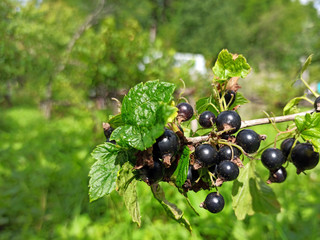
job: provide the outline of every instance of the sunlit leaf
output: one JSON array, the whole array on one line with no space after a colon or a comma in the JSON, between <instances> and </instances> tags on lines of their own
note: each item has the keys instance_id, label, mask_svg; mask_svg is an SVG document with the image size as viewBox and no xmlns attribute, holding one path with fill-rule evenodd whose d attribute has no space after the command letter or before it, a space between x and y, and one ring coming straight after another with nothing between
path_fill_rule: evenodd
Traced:
<instances>
[{"instance_id":1,"label":"sunlit leaf","mask_svg":"<svg viewBox=\"0 0 320 240\"><path fill-rule=\"evenodd\" d=\"M110 139L115 141L122 146L126 146L128 145L139 150L144 150L151 146L155 141L164 131L164 126L168 121L176 116L177 112L177 108L169 105L175 88L174 84L163 82L161 82L157 81L150 81L145 84L141 83L132 88L124 99L122 105L121 114L124 125L118 127L112 134Z\"/></svg>"},{"instance_id":2,"label":"sunlit leaf","mask_svg":"<svg viewBox=\"0 0 320 240\"><path fill-rule=\"evenodd\" d=\"M179 160L178 166L173 174L173 178L175 178L175 182L178 187L182 187L182 186L185 182L187 179L189 165L190 155L190 149L186 146L184 146L184 148Z\"/></svg>"},{"instance_id":3,"label":"sunlit leaf","mask_svg":"<svg viewBox=\"0 0 320 240\"><path fill-rule=\"evenodd\" d=\"M137 180L136 180L132 170L133 169L132 165L128 162L126 162L122 167L120 171L119 172L116 185L117 185L116 189L123 198L124 201L127 209L132 218L132 221L137 223L139 227L141 225L141 221L140 208L139 206L137 194L136 187Z\"/></svg>"},{"instance_id":4,"label":"sunlit leaf","mask_svg":"<svg viewBox=\"0 0 320 240\"><path fill-rule=\"evenodd\" d=\"M255 170L255 161L251 161L247 163L240 173L239 177L235 181L233 185L232 194L233 203L232 204L236 216L239 220L243 220L247 215L252 215L257 212L268 214L280 212L280 205L273 191L260 177Z\"/></svg>"},{"instance_id":5,"label":"sunlit leaf","mask_svg":"<svg viewBox=\"0 0 320 240\"><path fill-rule=\"evenodd\" d=\"M168 215L169 216L179 223L183 225L185 228L191 232L192 230L191 226L188 220L185 218L183 213L175 204L171 203L167 200L166 200L164 191L162 189L159 184L155 184L151 186L151 189L155 198L157 199L165 210Z\"/></svg>"},{"instance_id":6,"label":"sunlit leaf","mask_svg":"<svg viewBox=\"0 0 320 240\"><path fill-rule=\"evenodd\" d=\"M295 121L297 128L301 135L300 136L305 140L312 142L312 143L318 152L320 149L320 137L319 139L320 133L320 113L315 113L309 114L308 112L306 115L302 116L297 116L295 117Z\"/></svg>"},{"instance_id":7,"label":"sunlit leaf","mask_svg":"<svg viewBox=\"0 0 320 240\"><path fill-rule=\"evenodd\" d=\"M228 52L228 50L224 49L219 53L218 58L212 70L216 78L221 81L222 80L227 80L232 77L242 77L242 78L246 77L249 73L251 69L250 65L247 62L245 58L241 55L234 55Z\"/></svg>"}]
</instances>

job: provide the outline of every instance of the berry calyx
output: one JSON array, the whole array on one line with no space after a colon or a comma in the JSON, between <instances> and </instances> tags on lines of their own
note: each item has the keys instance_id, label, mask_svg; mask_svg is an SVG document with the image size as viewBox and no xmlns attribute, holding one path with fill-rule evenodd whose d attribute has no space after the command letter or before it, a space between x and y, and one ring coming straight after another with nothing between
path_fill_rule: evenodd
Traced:
<instances>
[{"instance_id":1,"label":"berry calyx","mask_svg":"<svg viewBox=\"0 0 320 240\"><path fill-rule=\"evenodd\" d=\"M172 157L179 149L179 139L177 135L171 130L167 129L165 129L164 133L157 139L155 144L153 146L153 151L154 155L158 156L161 158L166 155L169 155L169 153Z\"/></svg>"},{"instance_id":2,"label":"berry calyx","mask_svg":"<svg viewBox=\"0 0 320 240\"><path fill-rule=\"evenodd\" d=\"M292 150L291 157L293 164L296 166L298 174L304 171L304 170L308 170L312 169L317 166L317 165L319 161L319 153L314 151L313 146L309 143L300 143L295 146Z\"/></svg>"},{"instance_id":3,"label":"berry calyx","mask_svg":"<svg viewBox=\"0 0 320 240\"><path fill-rule=\"evenodd\" d=\"M264 166L268 169L272 171L279 169L284 162L285 164L286 158L280 149L274 148L268 148L263 152L261 156L261 160Z\"/></svg>"},{"instance_id":4,"label":"berry calyx","mask_svg":"<svg viewBox=\"0 0 320 240\"><path fill-rule=\"evenodd\" d=\"M191 119L194 113L193 109L191 105L185 102L181 103L180 102L177 106L178 110L178 114L177 118L181 121L183 121L181 122L187 121Z\"/></svg>"},{"instance_id":5,"label":"berry calyx","mask_svg":"<svg viewBox=\"0 0 320 240\"><path fill-rule=\"evenodd\" d=\"M284 140L281 144L280 148L286 157L288 157L292 148L293 145L296 139L294 138L288 138ZM299 142L298 140L296 144L300 143Z\"/></svg>"},{"instance_id":6,"label":"berry calyx","mask_svg":"<svg viewBox=\"0 0 320 240\"><path fill-rule=\"evenodd\" d=\"M203 145L199 145L195 150L195 158L205 167L209 167L219 162L218 153L218 152L212 145L208 144L201 144Z\"/></svg>"},{"instance_id":7,"label":"berry calyx","mask_svg":"<svg viewBox=\"0 0 320 240\"><path fill-rule=\"evenodd\" d=\"M224 146L220 148L218 153L219 159L220 162L226 160L231 160L240 156L241 155L241 151L237 148L232 146L232 147L225 145Z\"/></svg>"},{"instance_id":8,"label":"berry calyx","mask_svg":"<svg viewBox=\"0 0 320 240\"><path fill-rule=\"evenodd\" d=\"M206 209L212 213L216 213L221 212L224 207L224 203L225 205L224 199L222 195L216 192L213 192L208 194L205 200L200 206Z\"/></svg>"},{"instance_id":9,"label":"berry calyx","mask_svg":"<svg viewBox=\"0 0 320 240\"><path fill-rule=\"evenodd\" d=\"M269 177L267 181L268 184L275 183L281 183L285 181L287 177L287 172L285 168L281 166L279 169L272 171L270 171L270 173Z\"/></svg>"},{"instance_id":10,"label":"berry calyx","mask_svg":"<svg viewBox=\"0 0 320 240\"><path fill-rule=\"evenodd\" d=\"M316 98L314 102L314 107L316 112L320 112L320 96Z\"/></svg>"},{"instance_id":11,"label":"berry calyx","mask_svg":"<svg viewBox=\"0 0 320 240\"><path fill-rule=\"evenodd\" d=\"M228 111L224 111L219 114L216 119L216 124L219 131L224 131L228 134L231 134L236 132L240 129L241 123L241 119L238 113L232 110L226 110Z\"/></svg>"},{"instance_id":12,"label":"berry calyx","mask_svg":"<svg viewBox=\"0 0 320 240\"><path fill-rule=\"evenodd\" d=\"M210 111L206 111L202 113L201 113L199 117L199 124L204 128L208 128L212 127L214 122L215 122L215 115Z\"/></svg>"},{"instance_id":13,"label":"berry calyx","mask_svg":"<svg viewBox=\"0 0 320 240\"><path fill-rule=\"evenodd\" d=\"M219 179L220 178L224 181L230 181L234 180L238 177L239 173L239 169L237 165L231 161L225 160L226 161L222 161L217 167L217 171Z\"/></svg>"},{"instance_id":14,"label":"berry calyx","mask_svg":"<svg viewBox=\"0 0 320 240\"><path fill-rule=\"evenodd\" d=\"M236 141L237 144L242 147L243 150L247 153L253 153L257 151L259 149L261 140L260 135L255 132L254 130L248 129L243 129L237 134Z\"/></svg>"}]
</instances>

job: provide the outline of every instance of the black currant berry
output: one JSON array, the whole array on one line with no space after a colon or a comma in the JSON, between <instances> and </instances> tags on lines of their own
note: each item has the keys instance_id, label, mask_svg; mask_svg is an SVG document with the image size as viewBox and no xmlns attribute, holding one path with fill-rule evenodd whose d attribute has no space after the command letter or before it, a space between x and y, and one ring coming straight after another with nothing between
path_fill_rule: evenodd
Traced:
<instances>
[{"instance_id":1,"label":"black currant berry","mask_svg":"<svg viewBox=\"0 0 320 240\"><path fill-rule=\"evenodd\" d=\"M191 183L193 183L199 178L199 174L197 170L194 170L192 166L190 165L188 170L187 179L189 179Z\"/></svg>"},{"instance_id":2,"label":"black currant berry","mask_svg":"<svg viewBox=\"0 0 320 240\"><path fill-rule=\"evenodd\" d=\"M281 147L280 147L283 153L286 157L288 157L292 147L296 139L294 138L289 138L285 139L281 144ZM296 144L300 143L299 142L298 140Z\"/></svg>"},{"instance_id":3,"label":"black currant berry","mask_svg":"<svg viewBox=\"0 0 320 240\"><path fill-rule=\"evenodd\" d=\"M115 140L110 141L110 138L107 138L106 140L107 144L108 142L114 144L116 144Z\"/></svg>"},{"instance_id":4,"label":"black currant berry","mask_svg":"<svg viewBox=\"0 0 320 240\"><path fill-rule=\"evenodd\" d=\"M281 166L279 169L272 171L270 171L270 173L269 177L267 181L268 184L273 183L281 183L285 181L287 177L287 172L285 168Z\"/></svg>"},{"instance_id":5,"label":"black currant berry","mask_svg":"<svg viewBox=\"0 0 320 240\"><path fill-rule=\"evenodd\" d=\"M239 173L239 169L237 165L231 161L225 160L218 164L217 169L218 177L223 179L225 181L230 181L234 180L238 177Z\"/></svg>"},{"instance_id":6,"label":"black currant berry","mask_svg":"<svg viewBox=\"0 0 320 240\"><path fill-rule=\"evenodd\" d=\"M219 159L220 162L226 160L231 160L241 155L241 151L237 148L232 146L232 149L230 146L224 145L224 146L220 148L218 153ZM233 155L233 158L232 157Z\"/></svg>"},{"instance_id":7,"label":"black currant berry","mask_svg":"<svg viewBox=\"0 0 320 240\"><path fill-rule=\"evenodd\" d=\"M141 176L141 178L145 180L149 185L159 182L163 178L164 174L164 167L161 161L157 160L154 160L154 163L152 167L146 166L145 166L140 170Z\"/></svg>"},{"instance_id":8,"label":"black currant berry","mask_svg":"<svg viewBox=\"0 0 320 240\"><path fill-rule=\"evenodd\" d=\"M216 124L219 131L226 131L226 133L231 134L236 132L240 129L241 123L241 119L238 113L232 110L226 110L228 111L224 111L219 114L216 119Z\"/></svg>"},{"instance_id":9,"label":"black currant berry","mask_svg":"<svg viewBox=\"0 0 320 240\"><path fill-rule=\"evenodd\" d=\"M157 139L155 144L153 146L153 153L161 158L165 155L171 154L173 156L179 149L179 139L177 135L171 130L167 129L165 129L164 133Z\"/></svg>"},{"instance_id":10,"label":"black currant berry","mask_svg":"<svg viewBox=\"0 0 320 240\"><path fill-rule=\"evenodd\" d=\"M225 93L224 97L226 104L227 105L231 106L234 102L236 98L236 92L235 92L232 90L227 90ZM221 95L220 96L221 98Z\"/></svg>"},{"instance_id":11,"label":"black currant berry","mask_svg":"<svg viewBox=\"0 0 320 240\"><path fill-rule=\"evenodd\" d=\"M314 102L314 107L316 112L320 112L320 96L316 98Z\"/></svg>"},{"instance_id":12,"label":"black currant berry","mask_svg":"<svg viewBox=\"0 0 320 240\"><path fill-rule=\"evenodd\" d=\"M296 167L297 169L297 173L303 172L304 170L308 170L312 169L317 166L317 165L319 161L319 153L314 151L312 144L308 143L300 143L295 146L292 150L291 157L293 163Z\"/></svg>"},{"instance_id":13,"label":"black currant berry","mask_svg":"<svg viewBox=\"0 0 320 240\"><path fill-rule=\"evenodd\" d=\"M243 150L247 153L253 153L257 151L259 149L261 140L260 135L258 134L254 131L250 129L246 129L242 130L237 134L236 141L237 144L242 147Z\"/></svg>"},{"instance_id":14,"label":"black currant berry","mask_svg":"<svg viewBox=\"0 0 320 240\"><path fill-rule=\"evenodd\" d=\"M109 129L104 129L104 134L106 138L106 139L110 138L111 134L112 133L114 129L111 127L107 128Z\"/></svg>"},{"instance_id":15,"label":"black currant berry","mask_svg":"<svg viewBox=\"0 0 320 240\"><path fill-rule=\"evenodd\" d=\"M261 156L261 160L264 166L271 171L273 171L279 169L284 162L285 164L286 158L285 156L280 149L274 148L269 148L265 150L264 151Z\"/></svg>"},{"instance_id":16,"label":"black currant berry","mask_svg":"<svg viewBox=\"0 0 320 240\"><path fill-rule=\"evenodd\" d=\"M205 167L209 167L219 162L218 153L218 152L212 145L208 144L201 144L203 145L199 145L195 150L195 158Z\"/></svg>"},{"instance_id":17,"label":"black currant berry","mask_svg":"<svg viewBox=\"0 0 320 240\"><path fill-rule=\"evenodd\" d=\"M199 117L199 124L204 128L210 128L212 127L214 122L215 122L215 115L210 111L206 111L202 113L201 113Z\"/></svg>"},{"instance_id":18,"label":"black currant berry","mask_svg":"<svg viewBox=\"0 0 320 240\"><path fill-rule=\"evenodd\" d=\"M178 118L182 120L180 121L187 121L191 119L192 117L194 112L192 106L189 104L184 102L182 103L181 103L177 105L178 111Z\"/></svg>"},{"instance_id":19,"label":"black currant berry","mask_svg":"<svg viewBox=\"0 0 320 240\"><path fill-rule=\"evenodd\" d=\"M202 205L203 207L212 213L216 213L221 212L224 207L224 203L225 205L224 199L222 195L216 192L211 192L213 193L209 193L206 198Z\"/></svg>"}]
</instances>

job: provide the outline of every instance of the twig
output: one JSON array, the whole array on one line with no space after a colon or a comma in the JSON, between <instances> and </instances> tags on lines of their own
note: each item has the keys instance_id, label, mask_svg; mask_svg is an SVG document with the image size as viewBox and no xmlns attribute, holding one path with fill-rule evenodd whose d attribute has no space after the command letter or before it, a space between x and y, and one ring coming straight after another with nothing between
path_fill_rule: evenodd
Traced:
<instances>
[{"instance_id":1,"label":"twig","mask_svg":"<svg viewBox=\"0 0 320 240\"><path fill-rule=\"evenodd\" d=\"M275 118L265 118L257 119L242 121L241 126L240 128L244 128L254 126L272 123L278 123L282 122L293 121L294 120L296 116L304 115L308 113L311 113L315 110L310 110L308 111L302 112L300 113L283 116L273 117ZM203 136L191 137L187 138L187 141L194 144L203 142L208 141L209 137L209 135L207 135Z\"/></svg>"},{"instance_id":2,"label":"twig","mask_svg":"<svg viewBox=\"0 0 320 240\"><path fill-rule=\"evenodd\" d=\"M311 110L303 112L300 113L283 116L279 116L277 117L271 118L274 123L278 123L283 122L292 121L294 120L296 116L303 115L313 112L315 110ZM256 119L252 120L242 121L241 126L240 128L244 128L253 126L266 124L271 123L270 119L268 118L263 118L259 119Z\"/></svg>"}]
</instances>

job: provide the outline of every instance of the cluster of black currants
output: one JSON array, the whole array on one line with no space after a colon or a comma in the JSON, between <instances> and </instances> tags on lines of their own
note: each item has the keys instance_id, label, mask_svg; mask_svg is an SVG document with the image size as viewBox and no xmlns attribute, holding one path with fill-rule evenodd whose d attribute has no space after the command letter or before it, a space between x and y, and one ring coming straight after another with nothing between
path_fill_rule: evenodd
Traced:
<instances>
[{"instance_id":1,"label":"cluster of black currants","mask_svg":"<svg viewBox=\"0 0 320 240\"><path fill-rule=\"evenodd\" d=\"M319 160L319 153L314 151L312 144L308 143L301 143L294 138L286 138L281 144L280 149L274 148L269 148L264 151L261 156L261 160L264 166L270 171L269 178L266 183L281 183L285 181L287 177L287 173L286 169L283 165L288 162L292 162L296 168L298 174L307 170L313 169L318 164Z\"/></svg>"},{"instance_id":2,"label":"cluster of black currants","mask_svg":"<svg viewBox=\"0 0 320 240\"><path fill-rule=\"evenodd\" d=\"M161 137L158 138L152 148L152 152L146 153L143 157L143 163L139 162L136 167L140 172L140 178L150 185L162 181L171 181L170 177L175 170L179 162L183 146L187 145L191 151L188 170L187 179L182 187L184 191L198 191L202 189L210 189L220 187L224 182L233 181L239 176L239 167L243 166L240 156L243 154L249 154L254 153L260 148L261 136L251 129L246 129L239 131L241 124L241 119L239 115L236 111L230 110L223 111L216 117L214 113L207 111L200 114L198 119L199 125L203 128L212 128L207 140L203 142L190 142L184 136L180 123L191 119L194 114L194 110L190 104L184 102L177 105L178 111L177 121L179 130L175 132L170 129L166 129ZM218 192L211 192L200 206L213 213L219 213L224 207L224 197ZM225 95L225 101L229 106L234 99L235 95L234 91L229 99ZM151 154L153 161L149 161ZM238 135L234 136L235 132Z\"/></svg>"},{"instance_id":3,"label":"cluster of black currants","mask_svg":"<svg viewBox=\"0 0 320 240\"><path fill-rule=\"evenodd\" d=\"M170 182L174 182L172 176L178 166L183 149L186 145L191 151L188 169L187 178L185 182L182 186L183 192L216 189L216 191L209 193L204 201L200 206L213 213L219 213L224 207L225 202L223 197L218 191L218 187L222 186L223 183L235 180L239 174L239 168L243 167L242 160L239 158L243 155L249 156L258 151L261 141L265 138L251 129L244 129L240 130L241 124L241 118L237 112L233 110L228 110L222 111L216 116L212 111L205 111L200 114L198 120L200 126L205 129L209 129L210 133L199 141L192 141L184 136L184 132L180 124L183 122L191 120L194 114L194 110L190 104L184 102L177 105L178 113L176 124L177 128L172 125L168 126L152 147L144 151L139 151L136 156L136 161L134 169L137 170L138 177L149 185L155 184L161 181ZM319 163L319 153L314 151L312 144L308 143L301 143L294 138L288 138L283 141L281 145L281 149L273 148L268 148L264 150L261 156L261 160L263 164L270 172L268 183L280 183L286 180L287 174L286 169L283 165L287 162L291 162L296 166L298 174L306 170L314 168ZM232 91L227 91L223 99L225 106L230 106L236 97L236 93ZM104 127L104 132L108 142L113 129L107 123ZM320 105L320 97L315 103L316 112L317 110L316 106Z\"/></svg>"},{"instance_id":4,"label":"cluster of black currants","mask_svg":"<svg viewBox=\"0 0 320 240\"><path fill-rule=\"evenodd\" d=\"M319 153L315 151L313 145L307 142L301 144L296 138L286 138L281 144L280 149L274 148L269 148L264 151L261 156L261 160L263 164L269 171L269 177L266 183L281 183L285 181L287 177L287 173L286 169L283 165L286 163L292 162L297 170L297 174L315 168L319 162ZM320 97L317 97L314 103L314 107L316 112L320 112Z\"/></svg>"},{"instance_id":5,"label":"cluster of black currants","mask_svg":"<svg viewBox=\"0 0 320 240\"><path fill-rule=\"evenodd\" d=\"M221 186L223 182L232 181L238 177L239 173L239 167L243 166L242 162L240 159L241 154L250 154L254 153L260 148L261 136L251 129L244 129L238 132L241 125L241 119L237 112L232 110L221 111L216 118L212 112L206 111L200 114L199 121L200 126L204 128L213 128L216 135L211 135L212 139L209 143L203 143L195 147L193 170L200 165L200 170L207 168L209 172L209 176L213 179L215 188ZM224 197L218 192L211 192L200 206L213 213L218 213L224 208ZM231 135L237 133L237 136Z\"/></svg>"}]
</instances>

